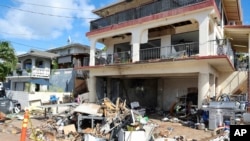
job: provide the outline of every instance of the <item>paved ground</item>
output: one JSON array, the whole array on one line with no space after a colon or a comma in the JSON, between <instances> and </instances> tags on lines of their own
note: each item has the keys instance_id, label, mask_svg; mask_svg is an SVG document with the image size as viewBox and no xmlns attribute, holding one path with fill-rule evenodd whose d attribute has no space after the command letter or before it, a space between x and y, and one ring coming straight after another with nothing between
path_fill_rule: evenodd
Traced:
<instances>
[{"instance_id":1,"label":"paved ground","mask_svg":"<svg viewBox=\"0 0 250 141\"><path fill-rule=\"evenodd\" d=\"M3 141L20 141L21 134L22 120L14 119L16 120L6 120L4 124L3 122L0 126L0 131L1 129L0 136L0 140ZM41 125L41 124L44 120L31 119L32 126L35 127ZM28 134L31 128L31 124L29 124L28 129L27 135ZM27 136L26 141L29 141L28 137Z\"/></svg>"},{"instance_id":2,"label":"paved ground","mask_svg":"<svg viewBox=\"0 0 250 141\"><path fill-rule=\"evenodd\" d=\"M172 138L176 136L184 136L185 138L190 140L195 139L198 141L207 141L215 137L211 135L212 131L200 130L184 126L180 123L170 122L164 122L158 119L154 119L150 118L151 124L153 124L157 125L157 128L155 128L154 133L157 133L158 135L163 134L167 133L166 132L169 128L173 129L171 133L167 136L171 138ZM22 119L16 119L12 120L6 120L5 123L0 124L0 141L20 141L22 123ZM48 120L47 119L41 118L39 119L31 118L32 127L35 128L39 127L43 123ZM31 124L29 124L28 129L26 141L31 141L29 138L29 134L31 130Z\"/></svg>"}]
</instances>

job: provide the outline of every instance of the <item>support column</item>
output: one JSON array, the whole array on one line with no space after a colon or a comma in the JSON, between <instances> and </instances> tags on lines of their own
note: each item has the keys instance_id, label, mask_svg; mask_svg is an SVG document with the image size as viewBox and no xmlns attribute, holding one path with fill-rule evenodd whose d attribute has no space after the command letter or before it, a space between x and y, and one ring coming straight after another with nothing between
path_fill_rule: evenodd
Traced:
<instances>
[{"instance_id":1,"label":"support column","mask_svg":"<svg viewBox=\"0 0 250 141\"><path fill-rule=\"evenodd\" d=\"M201 108L203 100L206 98L207 94L209 94L209 86L210 88L209 83L209 73L199 73L198 84L198 108Z\"/></svg>"},{"instance_id":2,"label":"support column","mask_svg":"<svg viewBox=\"0 0 250 141\"><path fill-rule=\"evenodd\" d=\"M249 96L250 92L250 85L249 87L250 83L250 77L249 79L250 75L250 70L248 66L248 71L247 84L247 102L248 100L247 112L250 113L250 94ZM250 32L248 35L248 55L250 58ZM248 65L249 67L250 65L250 59L248 59Z\"/></svg>"},{"instance_id":3,"label":"support column","mask_svg":"<svg viewBox=\"0 0 250 141\"><path fill-rule=\"evenodd\" d=\"M197 19L199 23L199 52L200 56L211 55L212 53L211 49L210 51L209 48L208 44L209 42L209 17L207 16L200 17L202 16L198 17Z\"/></svg>"},{"instance_id":4,"label":"support column","mask_svg":"<svg viewBox=\"0 0 250 141\"><path fill-rule=\"evenodd\" d=\"M95 59L96 45L96 40L94 39L90 39L90 57L89 66L95 66Z\"/></svg>"},{"instance_id":5,"label":"support column","mask_svg":"<svg viewBox=\"0 0 250 141\"><path fill-rule=\"evenodd\" d=\"M20 69L22 70L24 65L22 60L21 62L20 60L20 66L21 64Z\"/></svg>"},{"instance_id":6,"label":"support column","mask_svg":"<svg viewBox=\"0 0 250 141\"><path fill-rule=\"evenodd\" d=\"M132 46L132 61L135 62L140 61L140 44L142 43L146 43L148 40L148 30L138 29L134 29L136 30L133 30L132 34L132 38L131 42Z\"/></svg>"},{"instance_id":7,"label":"support column","mask_svg":"<svg viewBox=\"0 0 250 141\"><path fill-rule=\"evenodd\" d=\"M36 63L35 65L36 59L34 58L32 58L32 65L31 63L32 68L36 68ZM26 67L26 69L27 69L27 68Z\"/></svg>"},{"instance_id":8,"label":"support column","mask_svg":"<svg viewBox=\"0 0 250 141\"><path fill-rule=\"evenodd\" d=\"M91 75L90 73L89 79L88 77L87 81L89 92L89 101L90 103L95 102L96 102L96 96L97 98L96 93L96 77Z\"/></svg>"}]
</instances>

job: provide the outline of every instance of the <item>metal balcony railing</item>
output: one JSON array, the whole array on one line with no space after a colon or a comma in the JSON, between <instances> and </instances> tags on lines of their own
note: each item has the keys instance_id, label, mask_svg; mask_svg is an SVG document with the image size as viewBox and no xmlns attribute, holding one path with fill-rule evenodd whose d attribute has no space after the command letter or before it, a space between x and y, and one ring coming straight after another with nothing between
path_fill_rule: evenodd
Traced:
<instances>
[{"instance_id":1,"label":"metal balcony railing","mask_svg":"<svg viewBox=\"0 0 250 141\"><path fill-rule=\"evenodd\" d=\"M183 7L201 2L206 1L204 0L159 0L161 1L156 1L148 4L142 5L139 7L138 7L124 11L108 16L104 18L96 19L98 20L91 21L90 30L90 31L98 29L109 26L114 24L118 24L123 22L137 19L159 13L170 10L178 8Z\"/></svg>"},{"instance_id":2,"label":"metal balcony railing","mask_svg":"<svg viewBox=\"0 0 250 141\"><path fill-rule=\"evenodd\" d=\"M101 55L96 56L96 62L95 60L96 64L95 62L96 65L111 64L124 63L122 64L126 63L130 63L132 59L131 56L131 52L129 51L125 51L123 52L117 52L113 54Z\"/></svg>"},{"instance_id":3,"label":"metal balcony railing","mask_svg":"<svg viewBox=\"0 0 250 141\"><path fill-rule=\"evenodd\" d=\"M171 45L169 46L157 47L142 49L139 50L139 61L151 61L153 60L158 61L156 60L171 59L190 58L196 56L200 56L199 53L199 42L188 42L190 43L186 43ZM236 70L248 70L249 65L248 64L248 57L243 61L238 61L239 59L234 54L230 46L225 46L223 47L216 44L215 44L208 46L209 48L207 54L204 56L210 56L227 55L232 64L234 64ZM123 52L109 53L103 52L105 53L100 53L100 55L95 56L96 60L95 61L95 65L114 64L125 64L132 63L133 61L133 53L130 51L127 51ZM84 66L89 66L89 57L86 57L84 62Z\"/></svg>"},{"instance_id":4,"label":"metal balcony railing","mask_svg":"<svg viewBox=\"0 0 250 141\"><path fill-rule=\"evenodd\" d=\"M191 43L187 43L172 45L171 46L157 47L144 49L140 49L140 61L142 61L154 59L167 59L174 58L172 59L183 57L189 57L193 55L195 55L199 53L199 43L197 42L193 42Z\"/></svg>"}]
</instances>

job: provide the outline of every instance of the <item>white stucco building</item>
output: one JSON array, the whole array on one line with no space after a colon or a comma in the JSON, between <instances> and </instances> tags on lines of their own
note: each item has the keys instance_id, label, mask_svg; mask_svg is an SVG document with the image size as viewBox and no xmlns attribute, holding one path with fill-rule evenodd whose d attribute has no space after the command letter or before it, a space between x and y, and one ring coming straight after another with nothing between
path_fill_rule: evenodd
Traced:
<instances>
[{"instance_id":1,"label":"white stucco building","mask_svg":"<svg viewBox=\"0 0 250 141\"><path fill-rule=\"evenodd\" d=\"M194 94L192 102L200 108L205 98L216 96L217 97L222 94L248 93L248 68L238 69L239 64L237 53L245 53L249 54L250 38L250 26L242 25L241 5L239 0L142 0L122 0L94 11L100 18L90 23L90 31L86 34L90 41L90 61L89 65L82 68L90 70L89 75L89 87L90 101L93 102L106 96L112 99L119 97L125 99L129 102L135 101L139 101L141 105L150 108L159 108L165 110L169 110L178 97L189 94ZM96 49L97 43L103 44L106 48L106 54L96 55ZM248 59L245 63L249 64Z\"/></svg>"}]
</instances>

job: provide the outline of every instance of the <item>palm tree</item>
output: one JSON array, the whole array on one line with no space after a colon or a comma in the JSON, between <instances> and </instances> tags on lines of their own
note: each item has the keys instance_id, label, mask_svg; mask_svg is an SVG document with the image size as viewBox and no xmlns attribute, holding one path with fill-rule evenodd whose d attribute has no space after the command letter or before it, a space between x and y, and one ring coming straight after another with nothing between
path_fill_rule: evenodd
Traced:
<instances>
[{"instance_id":1,"label":"palm tree","mask_svg":"<svg viewBox=\"0 0 250 141\"><path fill-rule=\"evenodd\" d=\"M17 62L17 58L15 54L15 50L14 49L8 41L0 41L0 81L4 81L6 77L11 71L15 69Z\"/></svg>"}]
</instances>

